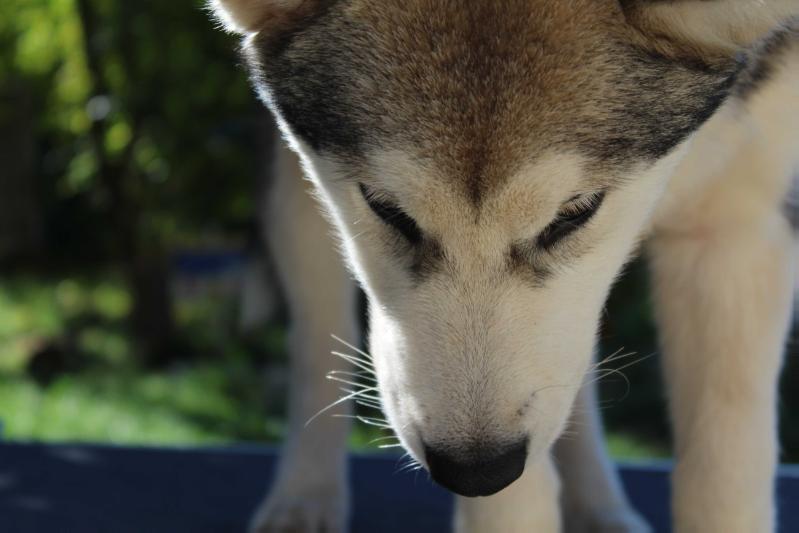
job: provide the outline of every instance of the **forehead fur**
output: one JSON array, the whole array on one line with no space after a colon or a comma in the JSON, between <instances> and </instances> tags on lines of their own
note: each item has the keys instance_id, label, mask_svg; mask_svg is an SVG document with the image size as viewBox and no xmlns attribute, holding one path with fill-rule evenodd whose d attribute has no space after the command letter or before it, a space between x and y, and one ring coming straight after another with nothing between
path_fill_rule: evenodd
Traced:
<instances>
[{"instance_id":1,"label":"forehead fur","mask_svg":"<svg viewBox=\"0 0 799 533\"><path fill-rule=\"evenodd\" d=\"M642 45L616 0L515 0L462 2L454 0L384 0L379 7L367 0L331 1L305 25L278 37L255 37L246 50L257 81L275 110L312 148L355 160L371 147L403 149L435 167L477 201L529 160L551 149L575 150L610 168L664 156L712 113L727 94L734 65L671 60Z\"/></svg>"}]
</instances>

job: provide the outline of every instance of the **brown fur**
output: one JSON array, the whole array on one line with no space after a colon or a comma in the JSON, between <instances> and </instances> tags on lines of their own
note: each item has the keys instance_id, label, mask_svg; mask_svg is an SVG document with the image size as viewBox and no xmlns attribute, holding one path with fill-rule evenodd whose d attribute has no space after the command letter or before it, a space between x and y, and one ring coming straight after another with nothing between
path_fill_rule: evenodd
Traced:
<instances>
[{"instance_id":1,"label":"brown fur","mask_svg":"<svg viewBox=\"0 0 799 533\"><path fill-rule=\"evenodd\" d=\"M466 9L456 0L385 0L378 10L370 0L347 0L325 5L312 24L276 37L269 31L250 42L248 54L259 84L274 108L312 147L356 158L372 147L401 147L414 153L477 203L524 162L547 150L578 151L606 167L656 159L671 150L709 116L727 95L734 66L731 61L709 64L696 57L688 61L669 58L642 43L640 33L628 24L618 3L612 0L515 0L474 2Z\"/></svg>"}]
</instances>

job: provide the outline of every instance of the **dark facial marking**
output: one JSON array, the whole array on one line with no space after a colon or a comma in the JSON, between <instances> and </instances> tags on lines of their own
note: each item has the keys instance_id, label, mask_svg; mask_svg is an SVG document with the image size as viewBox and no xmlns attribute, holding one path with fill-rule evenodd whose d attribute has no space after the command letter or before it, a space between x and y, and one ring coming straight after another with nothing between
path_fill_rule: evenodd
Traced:
<instances>
[{"instance_id":1,"label":"dark facial marking","mask_svg":"<svg viewBox=\"0 0 799 533\"><path fill-rule=\"evenodd\" d=\"M799 235L799 179L794 178L791 189L787 195L783 203L783 211L784 215L790 224L795 235Z\"/></svg>"},{"instance_id":2,"label":"dark facial marking","mask_svg":"<svg viewBox=\"0 0 799 533\"><path fill-rule=\"evenodd\" d=\"M426 239L420 247L416 248L411 268L411 272L415 283L420 284L441 270L443 264L446 260L446 256L440 244L435 239Z\"/></svg>"},{"instance_id":3,"label":"dark facial marking","mask_svg":"<svg viewBox=\"0 0 799 533\"><path fill-rule=\"evenodd\" d=\"M389 201L380 199L363 184L359 184L360 192L370 208L383 222L402 234L411 245L418 246L422 241L424 236L421 230L413 219L409 216L397 205Z\"/></svg>"},{"instance_id":4,"label":"dark facial marking","mask_svg":"<svg viewBox=\"0 0 799 533\"><path fill-rule=\"evenodd\" d=\"M530 243L518 243L511 246L507 259L507 264L508 268L512 274L525 280L530 286L539 288L543 286L547 279L551 277L553 272L549 267L538 265L535 259L535 251Z\"/></svg>"},{"instance_id":5,"label":"dark facial marking","mask_svg":"<svg viewBox=\"0 0 799 533\"><path fill-rule=\"evenodd\" d=\"M597 102L607 107L612 118L599 124L582 143L587 148L588 154L600 159L621 164L630 160L646 160L653 161L665 156L709 119L726 99L742 65L736 61L718 65L709 65L697 60L667 58L649 50L632 47L626 55L628 62L617 81L619 92Z\"/></svg>"},{"instance_id":6,"label":"dark facial marking","mask_svg":"<svg viewBox=\"0 0 799 533\"><path fill-rule=\"evenodd\" d=\"M557 268L557 264L577 256L584 251L584 247L578 247L569 248L567 238L572 234L584 226L595 216L602 204L606 194L604 190L588 198L577 198L569 201L554 220L534 239L513 244L510 248L507 263L510 271L526 280L534 287L541 287L548 278L552 276ZM581 199L579 203L574 202Z\"/></svg>"},{"instance_id":7,"label":"dark facial marking","mask_svg":"<svg viewBox=\"0 0 799 533\"><path fill-rule=\"evenodd\" d=\"M445 259L445 254L439 242L433 238L424 234L415 221L398 206L392 202L380 199L364 185L359 183L359 187L362 195L370 208L381 221L390 227L405 239L410 244L412 257L409 268L415 283L419 284L440 270L440 266ZM405 250L401 256L406 257Z\"/></svg>"},{"instance_id":8,"label":"dark facial marking","mask_svg":"<svg viewBox=\"0 0 799 533\"><path fill-rule=\"evenodd\" d=\"M259 36L245 52L256 86L265 98L271 109L288 123L296 134L316 151L352 155L359 154L364 143L364 128L360 118L364 114L363 107L358 101L349 97L347 87L352 84L346 59L336 51L347 49L345 28L335 28L336 20L329 7L335 2L327 1L326 8L316 13L293 31L281 35L278 39Z\"/></svg>"},{"instance_id":9,"label":"dark facial marking","mask_svg":"<svg viewBox=\"0 0 799 533\"><path fill-rule=\"evenodd\" d=\"M792 45L796 46L799 41L799 17L781 29L773 33L751 52L751 56L746 67L743 71L738 82L735 87L735 96L745 100L755 93L773 77L778 69L784 53L788 51Z\"/></svg>"},{"instance_id":10,"label":"dark facial marking","mask_svg":"<svg viewBox=\"0 0 799 533\"><path fill-rule=\"evenodd\" d=\"M536 240L536 246L546 251L550 250L560 242L574 232L582 227L590 221L599 209L605 197L605 193L601 192L591 199L589 204L580 207L564 210L541 232Z\"/></svg>"}]
</instances>

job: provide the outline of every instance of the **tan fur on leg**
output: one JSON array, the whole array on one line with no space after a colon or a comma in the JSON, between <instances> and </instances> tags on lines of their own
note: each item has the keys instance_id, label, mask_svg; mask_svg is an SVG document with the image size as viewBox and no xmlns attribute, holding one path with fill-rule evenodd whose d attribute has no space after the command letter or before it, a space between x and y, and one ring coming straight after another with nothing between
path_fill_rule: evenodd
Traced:
<instances>
[{"instance_id":1,"label":"tan fur on leg","mask_svg":"<svg viewBox=\"0 0 799 533\"><path fill-rule=\"evenodd\" d=\"M693 157L688 158L679 170L664 208L657 219L655 235L650 246L656 298L676 440L677 467L674 476L674 499L675 531L708 533L763 532L774 530L773 483L777 458L776 408L777 381L790 315L794 274L794 238L782 209L791 179L793 138L786 127L796 123L799 103L795 73L775 82L749 102L747 109L732 106L713 120L697 138ZM731 152L725 164L708 165L712 147L724 137Z\"/></svg>"},{"instance_id":2,"label":"tan fur on leg","mask_svg":"<svg viewBox=\"0 0 799 533\"><path fill-rule=\"evenodd\" d=\"M558 501L560 483L551 458L547 457L534 464L529 464L521 478L504 490L492 496L481 498L458 498L456 505L455 530L458 533L557 533L561 530L561 519Z\"/></svg>"},{"instance_id":3,"label":"tan fur on leg","mask_svg":"<svg viewBox=\"0 0 799 533\"><path fill-rule=\"evenodd\" d=\"M776 429L776 385L789 315L793 273L792 240L787 229L764 223L761 227L711 235L698 240L662 237L652 245L656 293L666 359L665 364L675 428L678 463L674 477L675 531L733 533L773 530L772 488L777 452Z\"/></svg>"},{"instance_id":4,"label":"tan fur on leg","mask_svg":"<svg viewBox=\"0 0 799 533\"><path fill-rule=\"evenodd\" d=\"M595 383L590 383L583 387L576 400L570 430L556 443L555 454L558 468L563 481L563 493L561 499L564 512L564 528L567 533L600 533L604 532L625 533L644 533L651 530L642 518L633 510L624 493L619 477L609 457L605 446L600 415L598 410Z\"/></svg>"},{"instance_id":5,"label":"tan fur on leg","mask_svg":"<svg viewBox=\"0 0 799 533\"><path fill-rule=\"evenodd\" d=\"M276 181L269 200L267 228L271 246L291 312L291 368L288 435L276 480L269 497L262 506L253 522L253 532L283 531L285 527L299 532L344 531L347 515L346 459L347 439L350 423L323 413L306 427L306 422L321 409L337 400L342 394L335 382L326 379L326 374L333 369L347 369L345 362L331 355L331 351L344 349L330 337L334 334L354 343L358 337L355 319L355 288L335 249L329 228L309 194L309 184L303 178L296 156L281 144L277 149ZM336 409L336 413L349 412L349 404Z\"/></svg>"}]
</instances>

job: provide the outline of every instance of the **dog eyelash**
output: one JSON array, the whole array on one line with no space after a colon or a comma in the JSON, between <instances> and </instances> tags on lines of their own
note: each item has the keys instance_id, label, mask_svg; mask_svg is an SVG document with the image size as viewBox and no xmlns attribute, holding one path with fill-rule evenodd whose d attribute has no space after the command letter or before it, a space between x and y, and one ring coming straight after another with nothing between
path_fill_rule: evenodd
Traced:
<instances>
[{"instance_id":1,"label":"dog eyelash","mask_svg":"<svg viewBox=\"0 0 799 533\"><path fill-rule=\"evenodd\" d=\"M405 237L406 240L413 245L419 244L423 239L423 235L421 230L413 219L404 212L400 207L393 203L383 200L378 199L375 194L362 184L358 184L363 197L372 211L386 224L392 227Z\"/></svg>"},{"instance_id":2,"label":"dog eyelash","mask_svg":"<svg viewBox=\"0 0 799 533\"><path fill-rule=\"evenodd\" d=\"M565 238L589 222L597 212L602 204L605 197L605 191L576 198L567 203L558 214L554 221L549 224L537 237L536 244L540 249L549 250Z\"/></svg>"}]
</instances>

